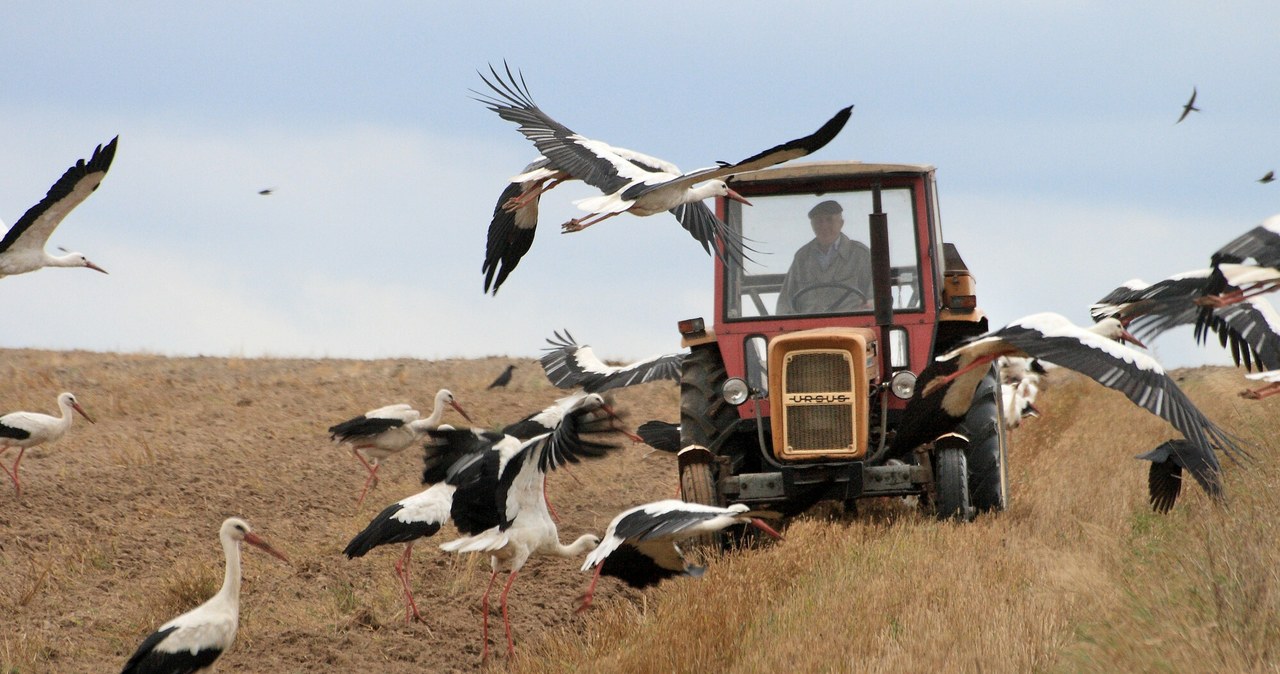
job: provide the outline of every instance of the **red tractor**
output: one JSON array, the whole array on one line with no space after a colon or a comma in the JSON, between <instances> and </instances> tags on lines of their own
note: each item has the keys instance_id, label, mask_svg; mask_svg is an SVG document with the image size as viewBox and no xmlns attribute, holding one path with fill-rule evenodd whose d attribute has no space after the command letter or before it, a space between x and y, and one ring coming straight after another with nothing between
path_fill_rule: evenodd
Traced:
<instances>
[{"instance_id":1,"label":"red tractor","mask_svg":"<svg viewBox=\"0 0 1280 674\"><path fill-rule=\"evenodd\" d=\"M720 199L717 214L749 247L743 260L727 254L715 266L715 313L711 327L701 317L679 322L684 345L690 348L681 377L681 428L680 479L685 500L710 504L741 503L796 514L820 500L838 500L852 507L861 498L912 495L933 506L939 518L971 519L977 512L1006 507L1006 440L999 380L994 366L983 381L962 425L893 457L888 452L915 392L917 378L934 358L960 340L986 331L986 320L977 307L973 279L955 247L943 242L933 166L823 161L735 175L731 185L753 205ZM860 264L871 268L842 280L819 282L800 279L798 250L819 235L817 214L837 212Z\"/></svg>"}]
</instances>

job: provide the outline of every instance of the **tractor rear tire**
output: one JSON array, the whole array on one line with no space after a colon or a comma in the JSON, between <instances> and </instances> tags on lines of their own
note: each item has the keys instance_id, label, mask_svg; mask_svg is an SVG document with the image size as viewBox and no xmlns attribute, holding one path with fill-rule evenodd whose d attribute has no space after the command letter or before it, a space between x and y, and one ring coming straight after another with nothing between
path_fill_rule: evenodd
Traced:
<instances>
[{"instance_id":1,"label":"tractor rear tire","mask_svg":"<svg viewBox=\"0 0 1280 674\"><path fill-rule=\"evenodd\" d=\"M971 439L966 455L969 473L969 490L972 504L978 512L1003 511L1007 507L1008 491L1007 453L1008 445L1001 388L997 368L993 366L977 387L973 401L959 432Z\"/></svg>"},{"instance_id":2,"label":"tractor rear tire","mask_svg":"<svg viewBox=\"0 0 1280 674\"><path fill-rule=\"evenodd\" d=\"M947 447L935 450L933 461L936 515L939 520L954 519L967 522L973 518L974 510L971 504L969 488L969 473L964 449L960 447Z\"/></svg>"},{"instance_id":3,"label":"tractor rear tire","mask_svg":"<svg viewBox=\"0 0 1280 674\"><path fill-rule=\"evenodd\" d=\"M693 348L683 362L680 381L681 389L681 407L680 412L681 446L686 447L693 444L709 447L718 436L738 420L737 410L722 398L721 389L728 377L718 349L714 344Z\"/></svg>"}]
</instances>

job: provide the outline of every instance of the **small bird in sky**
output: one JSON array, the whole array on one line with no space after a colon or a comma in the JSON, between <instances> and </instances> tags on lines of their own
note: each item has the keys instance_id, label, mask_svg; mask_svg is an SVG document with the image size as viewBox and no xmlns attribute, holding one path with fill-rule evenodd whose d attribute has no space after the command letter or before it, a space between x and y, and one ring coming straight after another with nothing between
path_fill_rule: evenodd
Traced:
<instances>
[{"instance_id":1,"label":"small bird in sky","mask_svg":"<svg viewBox=\"0 0 1280 674\"><path fill-rule=\"evenodd\" d=\"M508 365L504 371L488 386L486 390L502 387L506 387L511 381L513 371L516 367L516 365Z\"/></svg>"},{"instance_id":2,"label":"small bird in sky","mask_svg":"<svg viewBox=\"0 0 1280 674\"><path fill-rule=\"evenodd\" d=\"M264 189L260 189L257 193L264 196L273 194L275 188L268 188Z\"/></svg>"},{"instance_id":3,"label":"small bird in sky","mask_svg":"<svg viewBox=\"0 0 1280 674\"><path fill-rule=\"evenodd\" d=\"M1189 100L1184 104L1182 113L1176 123L1181 123L1192 111L1199 112L1199 108L1194 107L1194 105L1197 93L1196 89L1193 85L1193 92Z\"/></svg>"},{"instance_id":4,"label":"small bird in sky","mask_svg":"<svg viewBox=\"0 0 1280 674\"><path fill-rule=\"evenodd\" d=\"M1275 174L1274 170L1270 170L1260 178L1257 182L1264 184L1270 183L1275 180Z\"/></svg>"}]
</instances>

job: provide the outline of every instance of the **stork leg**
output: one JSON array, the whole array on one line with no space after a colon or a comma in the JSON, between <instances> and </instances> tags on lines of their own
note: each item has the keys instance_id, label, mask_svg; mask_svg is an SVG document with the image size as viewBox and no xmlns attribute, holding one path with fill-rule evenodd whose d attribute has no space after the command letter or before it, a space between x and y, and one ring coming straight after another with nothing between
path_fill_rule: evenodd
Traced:
<instances>
[{"instance_id":1,"label":"stork leg","mask_svg":"<svg viewBox=\"0 0 1280 674\"><path fill-rule=\"evenodd\" d=\"M406 604L405 617L405 622L409 624L411 617L422 623L423 620L415 603L410 584L409 573L411 554L414 542L410 542L406 546L404 553L395 565L396 572L402 584Z\"/></svg>"},{"instance_id":2,"label":"stork leg","mask_svg":"<svg viewBox=\"0 0 1280 674\"><path fill-rule=\"evenodd\" d=\"M587 610L591 605L593 599L594 591L598 580L601 574L603 563L597 565L591 581L585 594L582 599L582 603L576 611L577 613L581 613Z\"/></svg>"},{"instance_id":3,"label":"stork leg","mask_svg":"<svg viewBox=\"0 0 1280 674\"><path fill-rule=\"evenodd\" d=\"M489 597L496 578L497 572L496 566L491 573L491 577L484 594L482 598L482 633L483 643L482 662L487 662L489 649L488 632L489 602Z\"/></svg>"},{"instance_id":4,"label":"stork leg","mask_svg":"<svg viewBox=\"0 0 1280 674\"><path fill-rule=\"evenodd\" d=\"M1275 382L1259 388L1242 391L1239 395L1244 398L1255 400L1260 400L1273 395L1280 394L1280 382Z\"/></svg>"},{"instance_id":5,"label":"stork leg","mask_svg":"<svg viewBox=\"0 0 1280 674\"><path fill-rule=\"evenodd\" d=\"M611 213L599 214L585 218L574 218L562 225L562 233L578 232L618 214L616 211Z\"/></svg>"},{"instance_id":6,"label":"stork leg","mask_svg":"<svg viewBox=\"0 0 1280 674\"><path fill-rule=\"evenodd\" d=\"M981 356L977 358L972 362L953 373L940 378L934 379L927 384L922 392L922 397L930 395L938 389L948 384L962 375L975 369L987 365L1005 353L996 353Z\"/></svg>"},{"instance_id":7,"label":"stork leg","mask_svg":"<svg viewBox=\"0 0 1280 674\"><path fill-rule=\"evenodd\" d=\"M0 463L0 470L4 470L5 474L8 475L13 482L15 487L17 497L20 498L21 494L21 484L18 475L19 465L26 447L20 447L19 452L11 470L4 468L3 463Z\"/></svg>"},{"instance_id":8,"label":"stork leg","mask_svg":"<svg viewBox=\"0 0 1280 674\"><path fill-rule=\"evenodd\" d=\"M365 460L358 450L353 448L353 454L369 472L369 476L366 482L358 500L357 507L359 508L363 501L371 485L376 485L378 480L376 473L380 464L375 462L372 466Z\"/></svg>"},{"instance_id":9,"label":"stork leg","mask_svg":"<svg viewBox=\"0 0 1280 674\"><path fill-rule=\"evenodd\" d=\"M543 488L543 497L548 509L550 515L555 523L559 524L560 520L559 516L557 512L547 496L546 485L546 480L544 476L542 488Z\"/></svg>"},{"instance_id":10,"label":"stork leg","mask_svg":"<svg viewBox=\"0 0 1280 674\"><path fill-rule=\"evenodd\" d=\"M508 648L508 658L514 657L514 648L508 614L508 594L515 580L518 570L512 570L510 574L501 596L501 605Z\"/></svg>"},{"instance_id":11,"label":"stork leg","mask_svg":"<svg viewBox=\"0 0 1280 674\"><path fill-rule=\"evenodd\" d=\"M553 188L565 180L564 178L553 179L547 179L538 182L535 186L519 195L508 199L503 205L503 209L510 212L523 208L546 192Z\"/></svg>"}]
</instances>

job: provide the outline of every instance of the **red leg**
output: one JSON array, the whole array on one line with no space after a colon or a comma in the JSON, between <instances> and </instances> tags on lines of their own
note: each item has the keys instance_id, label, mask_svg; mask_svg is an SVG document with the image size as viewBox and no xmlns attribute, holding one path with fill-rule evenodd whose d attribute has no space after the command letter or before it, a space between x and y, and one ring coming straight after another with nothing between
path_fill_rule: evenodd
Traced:
<instances>
[{"instance_id":1,"label":"red leg","mask_svg":"<svg viewBox=\"0 0 1280 674\"><path fill-rule=\"evenodd\" d=\"M420 622L423 621L413 597L409 576L412 549L414 543L410 542L406 546L405 552L395 565L397 574L401 581L406 602L405 622L409 624L411 616Z\"/></svg>"},{"instance_id":2,"label":"red leg","mask_svg":"<svg viewBox=\"0 0 1280 674\"><path fill-rule=\"evenodd\" d=\"M562 225L562 233L576 232L581 231L591 226L618 214L619 213L607 213L595 216L594 218L590 217L583 219L575 218L567 222Z\"/></svg>"},{"instance_id":3,"label":"red leg","mask_svg":"<svg viewBox=\"0 0 1280 674\"><path fill-rule=\"evenodd\" d=\"M14 483L17 498L20 498L21 494L21 483L19 477L19 465L25 451L26 447L21 447L15 461L11 472L6 470L6 472Z\"/></svg>"},{"instance_id":4,"label":"red leg","mask_svg":"<svg viewBox=\"0 0 1280 674\"><path fill-rule=\"evenodd\" d=\"M939 388L943 387L962 375L979 367L987 365L998 357L1005 354L997 353L980 356L968 365L947 376L935 379L927 384L921 396L926 396L930 395Z\"/></svg>"},{"instance_id":5,"label":"red leg","mask_svg":"<svg viewBox=\"0 0 1280 674\"><path fill-rule=\"evenodd\" d=\"M368 477L358 500L357 507L361 506L369 489L372 485L376 485L377 481L376 473L380 464L375 463L371 466L356 449L353 449L353 453L356 457L369 472L369 477Z\"/></svg>"},{"instance_id":6,"label":"red leg","mask_svg":"<svg viewBox=\"0 0 1280 674\"><path fill-rule=\"evenodd\" d=\"M1245 398L1255 400L1260 400L1273 395L1280 394L1280 382L1276 382L1256 389L1242 391L1239 395Z\"/></svg>"},{"instance_id":7,"label":"red leg","mask_svg":"<svg viewBox=\"0 0 1280 674\"><path fill-rule=\"evenodd\" d=\"M483 644L482 661L487 661L489 648L488 635L489 599L491 590L496 579L497 572L496 568L491 572L491 577L484 594L482 598L483 632Z\"/></svg>"},{"instance_id":8,"label":"red leg","mask_svg":"<svg viewBox=\"0 0 1280 674\"><path fill-rule=\"evenodd\" d=\"M544 475L543 484L543 493L544 501L548 508L549 513L553 521L558 524L560 521L558 514L547 496L546 487L546 479Z\"/></svg>"},{"instance_id":9,"label":"red leg","mask_svg":"<svg viewBox=\"0 0 1280 674\"><path fill-rule=\"evenodd\" d=\"M601 574L603 563L597 565L591 582L587 590L582 603L576 612L581 613L587 610L591 605L596 584Z\"/></svg>"},{"instance_id":10,"label":"red leg","mask_svg":"<svg viewBox=\"0 0 1280 674\"><path fill-rule=\"evenodd\" d=\"M511 630L508 615L508 594L516 578L517 571L513 570L510 574L501 596L501 607L504 621L504 625L508 647L508 657L514 657L514 647L511 635Z\"/></svg>"}]
</instances>

